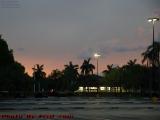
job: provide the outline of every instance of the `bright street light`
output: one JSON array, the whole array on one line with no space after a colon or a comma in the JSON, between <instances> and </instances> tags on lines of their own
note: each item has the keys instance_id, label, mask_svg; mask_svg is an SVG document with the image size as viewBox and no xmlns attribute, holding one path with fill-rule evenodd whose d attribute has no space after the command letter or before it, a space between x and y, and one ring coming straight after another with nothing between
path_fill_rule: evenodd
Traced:
<instances>
[{"instance_id":1,"label":"bright street light","mask_svg":"<svg viewBox=\"0 0 160 120\"><path fill-rule=\"evenodd\" d=\"M159 18L148 18L148 22L152 22L154 25L155 21L159 21Z\"/></svg>"},{"instance_id":2,"label":"bright street light","mask_svg":"<svg viewBox=\"0 0 160 120\"><path fill-rule=\"evenodd\" d=\"M98 59L101 55L97 53L95 53L94 56L97 60L97 77L98 75Z\"/></svg>"},{"instance_id":3,"label":"bright street light","mask_svg":"<svg viewBox=\"0 0 160 120\"><path fill-rule=\"evenodd\" d=\"M99 56L102 56L97 53L95 53L94 56L96 58L101 57Z\"/></svg>"}]
</instances>

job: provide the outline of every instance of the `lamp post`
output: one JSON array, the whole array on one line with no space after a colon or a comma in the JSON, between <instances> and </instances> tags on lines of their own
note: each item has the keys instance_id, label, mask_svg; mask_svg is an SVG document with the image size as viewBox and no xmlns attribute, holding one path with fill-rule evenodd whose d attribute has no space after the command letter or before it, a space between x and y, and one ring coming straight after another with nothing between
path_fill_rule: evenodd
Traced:
<instances>
[{"instance_id":1,"label":"lamp post","mask_svg":"<svg viewBox=\"0 0 160 120\"><path fill-rule=\"evenodd\" d=\"M152 28L153 34L152 38L153 36L152 41L153 50L152 61L152 82L150 79L150 95L152 98L152 84L155 80L155 73L154 68L155 70L154 66L155 68L155 39L154 35L155 37L154 33L155 29L154 31L154 26L157 20L158 22L159 20L159 18L154 17L152 18L148 18L148 22L152 23Z\"/></svg>"},{"instance_id":2,"label":"lamp post","mask_svg":"<svg viewBox=\"0 0 160 120\"><path fill-rule=\"evenodd\" d=\"M95 53L94 56L96 58L97 62L97 77L99 73L98 72L98 59L101 55L97 53Z\"/></svg>"},{"instance_id":3,"label":"lamp post","mask_svg":"<svg viewBox=\"0 0 160 120\"><path fill-rule=\"evenodd\" d=\"M155 37L154 33L155 29L154 31L154 26L156 21L159 21L159 18L153 17L155 18L148 18L148 22L152 23L152 27L153 35L152 43L153 47L153 59L152 66L156 65L154 64L155 62L154 60L155 54L154 48L155 50L154 46L155 48L154 44L155 40L154 35Z\"/></svg>"},{"instance_id":4,"label":"lamp post","mask_svg":"<svg viewBox=\"0 0 160 120\"><path fill-rule=\"evenodd\" d=\"M159 21L159 18L153 17L155 18L148 18L148 22L152 23L153 31L153 46L154 44L154 26L156 21Z\"/></svg>"}]
</instances>

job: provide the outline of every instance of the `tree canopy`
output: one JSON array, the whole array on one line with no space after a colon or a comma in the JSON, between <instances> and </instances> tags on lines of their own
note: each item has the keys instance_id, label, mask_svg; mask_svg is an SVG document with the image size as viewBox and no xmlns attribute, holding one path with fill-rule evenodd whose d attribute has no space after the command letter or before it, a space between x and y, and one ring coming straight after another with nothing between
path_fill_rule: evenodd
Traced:
<instances>
[{"instance_id":1,"label":"tree canopy","mask_svg":"<svg viewBox=\"0 0 160 120\"><path fill-rule=\"evenodd\" d=\"M7 42L1 37L3 36L0 36L0 91L8 91L13 93L17 91L28 91L26 90L31 88L28 87L27 89L27 84L26 85L27 81L25 80L29 79L29 77L25 72L25 67L18 62L14 60L13 51L14 50L9 49Z\"/></svg>"}]
</instances>

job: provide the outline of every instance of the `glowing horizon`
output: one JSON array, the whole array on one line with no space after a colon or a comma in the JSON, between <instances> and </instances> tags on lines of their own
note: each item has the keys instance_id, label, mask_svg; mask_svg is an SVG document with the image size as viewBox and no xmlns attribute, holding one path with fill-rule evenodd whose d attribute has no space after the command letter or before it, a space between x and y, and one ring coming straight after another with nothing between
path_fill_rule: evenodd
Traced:
<instances>
[{"instance_id":1,"label":"glowing horizon","mask_svg":"<svg viewBox=\"0 0 160 120\"><path fill-rule=\"evenodd\" d=\"M38 64L42 65L43 63L44 67L44 73L45 71L48 76L52 71L53 70L57 69L62 70L64 70L64 65L69 64L69 61L72 61L74 65L75 64L78 64L79 66L79 73L80 71L80 66L82 65L83 61L83 59L80 59L82 60L76 58L70 59L72 57L69 57L64 60L61 59L61 61L58 59L53 59L55 60L44 58L46 59L33 59L29 58L29 59L23 57L23 58L16 56L15 55L15 59L23 65L24 65L26 73L27 72L31 77L33 72L32 67L33 69L34 65ZM122 54L124 55L121 59L118 54L115 53L111 58L100 58L99 61L99 69L101 73L102 71L107 69L107 65L113 64L116 65L121 66L127 64L128 61L130 60L137 59L137 63L140 64L141 64L141 60L142 60L141 54L133 53L132 52L132 56L131 56L126 53ZM91 63L96 66L96 61L93 57L91 60ZM95 68L94 73L96 73L96 69Z\"/></svg>"},{"instance_id":2,"label":"glowing horizon","mask_svg":"<svg viewBox=\"0 0 160 120\"><path fill-rule=\"evenodd\" d=\"M126 64L129 59L137 59L139 64L141 61L141 53L145 51L148 45L152 44L152 24L146 22L148 18L156 17L160 18L160 0L120 0L122 1L114 0L44 0L6 0L2 2L0 0L0 33L4 39L8 42L9 48L14 50L15 59L21 63L26 67L26 70L31 76L32 72L32 67L36 64L44 64L44 71L48 74L54 69L63 69L65 64L68 64L70 60L75 64L82 65L83 59L94 56L95 51L101 55L99 59L99 71L105 70L108 64L113 64L120 65ZM160 40L160 25L157 20L155 27L155 40ZM94 58L91 62L95 64Z\"/></svg>"}]
</instances>

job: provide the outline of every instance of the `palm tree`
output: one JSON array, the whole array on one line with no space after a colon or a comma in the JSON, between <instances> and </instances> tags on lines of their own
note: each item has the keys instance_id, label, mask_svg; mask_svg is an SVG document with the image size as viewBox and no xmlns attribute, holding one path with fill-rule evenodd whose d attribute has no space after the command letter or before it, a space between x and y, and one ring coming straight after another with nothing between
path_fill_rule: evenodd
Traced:
<instances>
[{"instance_id":1,"label":"palm tree","mask_svg":"<svg viewBox=\"0 0 160 120\"><path fill-rule=\"evenodd\" d=\"M69 65L64 65L65 67L65 69L71 69L78 70L78 65L73 65L71 60L69 63Z\"/></svg>"},{"instance_id":2,"label":"palm tree","mask_svg":"<svg viewBox=\"0 0 160 120\"><path fill-rule=\"evenodd\" d=\"M142 53L143 59L142 58L142 63L143 65L146 61L147 62L147 66L148 68L151 64L152 66L153 60L153 51L150 50L148 46L148 49L144 52Z\"/></svg>"},{"instance_id":3,"label":"palm tree","mask_svg":"<svg viewBox=\"0 0 160 120\"><path fill-rule=\"evenodd\" d=\"M39 87L38 91L40 92L41 88L40 89L42 80L44 80L46 76L46 74L43 70L44 65L41 65L37 64L32 68L33 72L33 76L36 84L37 81L38 85L38 89Z\"/></svg>"},{"instance_id":4,"label":"palm tree","mask_svg":"<svg viewBox=\"0 0 160 120\"><path fill-rule=\"evenodd\" d=\"M135 60L129 60L127 63L128 66L132 66L136 65L137 59L133 59Z\"/></svg>"},{"instance_id":5,"label":"palm tree","mask_svg":"<svg viewBox=\"0 0 160 120\"><path fill-rule=\"evenodd\" d=\"M114 66L112 63L111 65L107 65L107 69L103 71L104 77L104 81L106 84L108 86L112 88L112 87L115 88L116 86L116 91L113 92L116 92L118 91L118 87L120 87L120 92L121 90L121 75L120 71L121 73L121 68L118 66Z\"/></svg>"},{"instance_id":6,"label":"palm tree","mask_svg":"<svg viewBox=\"0 0 160 120\"><path fill-rule=\"evenodd\" d=\"M55 71L54 69L48 77L49 79L56 80L62 77L63 74L60 70L56 69Z\"/></svg>"},{"instance_id":7,"label":"palm tree","mask_svg":"<svg viewBox=\"0 0 160 120\"><path fill-rule=\"evenodd\" d=\"M84 61L81 67L80 66L81 72L81 74L84 75L89 75L91 73L93 76L93 71L95 68L95 66L94 65L90 63L91 58L87 59L89 60L84 60Z\"/></svg>"},{"instance_id":8,"label":"palm tree","mask_svg":"<svg viewBox=\"0 0 160 120\"><path fill-rule=\"evenodd\" d=\"M143 64L146 60L148 64L147 65L147 66L151 65L150 66L152 65L152 72L151 76L152 74L152 80L151 78L149 82L150 96L152 96L152 91L158 89L156 88L160 89L160 86L156 87L155 86L159 84L159 80L156 80L160 77L158 77L160 66L160 42L157 42L157 41L152 44L153 45L148 46L147 50L143 53L142 54L143 58L142 62Z\"/></svg>"},{"instance_id":9,"label":"palm tree","mask_svg":"<svg viewBox=\"0 0 160 120\"><path fill-rule=\"evenodd\" d=\"M35 64L37 65L32 68L33 72L34 79L37 80L44 79L46 75L47 74L43 71L44 67L43 69L44 65Z\"/></svg>"},{"instance_id":10,"label":"palm tree","mask_svg":"<svg viewBox=\"0 0 160 120\"><path fill-rule=\"evenodd\" d=\"M48 89L51 89L49 90L54 89L56 91L60 90L61 88L62 83L61 85L62 82L63 72L59 71L61 70L56 69L55 71L54 69L48 77L48 81L49 81L48 85Z\"/></svg>"},{"instance_id":11,"label":"palm tree","mask_svg":"<svg viewBox=\"0 0 160 120\"><path fill-rule=\"evenodd\" d=\"M64 89L66 89L71 91L75 91L73 90L77 89L77 81L79 76L78 71L78 65L73 65L71 61L70 60L69 65L65 65L65 68L63 72L64 86L65 84Z\"/></svg>"},{"instance_id":12,"label":"palm tree","mask_svg":"<svg viewBox=\"0 0 160 120\"><path fill-rule=\"evenodd\" d=\"M160 64L160 57L159 59L160 55L160 42L154 42L154 45L153 44L149 46L148 47L146 51L142 53L143 58L142 63L146 62L147 60L147 66L151 65L154 66L159 66ZM152 47L154 46L154 48Z\"/></svg>"},{"instance_id":13,"label":"palm tree","mask_svg":"<svg viewBox=\"0 0 160 120\"><path fill-rule=\"evenodd\" d=\"M160 64L160 42L155 42L154 44L155 58L155 62L156 66L159 66Z\"/></svg>"},{"instance_id":14,"label":"palm tree","mask_svg":"<svg viewBox=\"0 0 160 120\"><path fill-rule=\"evenodd\" d=\"M107 65L107 69L103 71L104 74L108 73L114 68L112 63L111 65Z\"/></svg>"}]
</instances>

